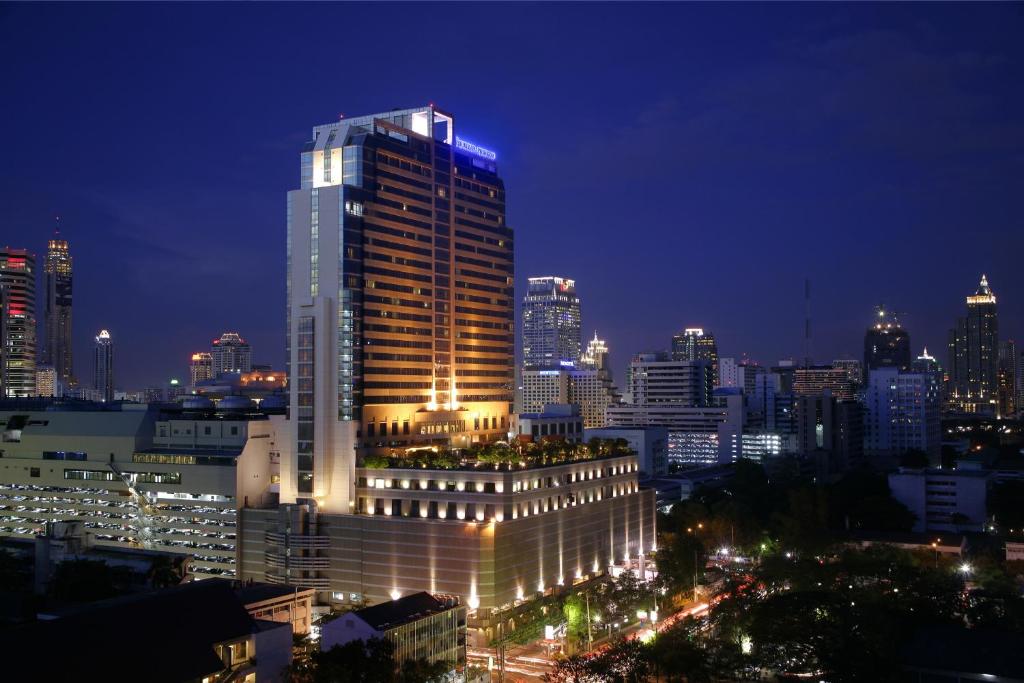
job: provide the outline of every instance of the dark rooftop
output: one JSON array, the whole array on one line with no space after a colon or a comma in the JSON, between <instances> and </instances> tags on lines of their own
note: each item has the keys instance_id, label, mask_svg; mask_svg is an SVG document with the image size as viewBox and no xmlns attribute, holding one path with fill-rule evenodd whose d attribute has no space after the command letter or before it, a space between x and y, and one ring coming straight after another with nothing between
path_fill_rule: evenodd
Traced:
<instances>
[{"instance_id":1,"label":"dark rooftop","mask_svg":"<svg viewBox=\"0 0 1024 683\"><path fill-rule=\"evenodd\" d=\"M905 666L914 670L956 672L961 675L968 674L1004 677L1008 680L1024 680L1024 634L994 629L969 629L954 625L934 625L919 629L905 648L903 659Z\"/></svg>"},{"instance_id":2,"label":"dark rooftop","mask_svg":"<svg viewBox=\"0 0 1024 683\"><path fill-rule=\"evenodd\" d=\"M443 611L447 609L446 605L426 592L419 592L401 598L362 609L353 613L377 631L384 631L414 621L419 618Z\"/></svg>"},{"instance_id":3,"label":"dark rooftop","mask_svg":"<svg viewBox=\"0 0 1024 683\"><path fill-rule=\"evenodd\" d=\"M173 683L200 679L222 670L224 666L213 648L215 644L241 637L255 631L257 626L233 591L230 581L207 580L143 594L126 596L84 605L56 619L37 622L5 631L5 647L31 670L33 680L109 680L139 676L152 683Z\"/></svg>"},{"instance_id":4,"label":"dark rooftop","mask_svg":"<svg viewBox=\"0 0 1024 683\"><path fill-rule=\"evenodd\" d=\"M309 592L309 589L297 589L293 586L264 583L259 583L255 584L243 584L235 586L235 595L246 605L286 596L290 597L300 593L304 593Z\"/></svg>"}]
</instances>

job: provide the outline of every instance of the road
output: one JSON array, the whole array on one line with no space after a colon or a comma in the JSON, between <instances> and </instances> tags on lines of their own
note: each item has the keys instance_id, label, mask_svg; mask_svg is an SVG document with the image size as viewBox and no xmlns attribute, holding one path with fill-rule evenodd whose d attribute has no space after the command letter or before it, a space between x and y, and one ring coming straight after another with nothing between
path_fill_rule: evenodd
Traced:
<instances>
[{"instance_id":1,"label":"road","mask_svg":"<svg viewBox=\"0 0 1024 683\"><path fill-rule=\"evenodd\" d=\"M541 683L543 675L552 670L553 662L547 652L544 640L538 640L522 646L509 646L506 650L505 683ZM663 631L684 618L704 613L710 606L706 603L699 603L683 609L659 621L655 627L655 631ZM467 657L471 665L487 667L490 656L493 665L492 680L497 681L497 660L494 648L468 648ZM649 624L637 624L616 634L627 639L642 637L651 631ZM605 638L595 642L594 652L599 652L609 646L609 640Z\"/></svg>"}]
</instances>

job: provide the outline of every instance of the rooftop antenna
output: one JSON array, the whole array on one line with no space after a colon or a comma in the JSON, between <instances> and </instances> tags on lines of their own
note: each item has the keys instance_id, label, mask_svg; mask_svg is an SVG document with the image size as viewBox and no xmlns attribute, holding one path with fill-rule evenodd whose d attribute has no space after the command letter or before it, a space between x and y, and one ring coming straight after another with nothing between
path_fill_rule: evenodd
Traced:
<instances>
[{"instance_id":1,"label":"rooftop antenna","mask_svg":"<svg viewBox=\"0 0 1024 683\"><path fill-rule=\"evenodd\" d=\"M804 364L805 368L811 367L811 320L810 297L810 283L809 278L805 278L805 314L804 337Z\"/></svg>"}]
</instances>

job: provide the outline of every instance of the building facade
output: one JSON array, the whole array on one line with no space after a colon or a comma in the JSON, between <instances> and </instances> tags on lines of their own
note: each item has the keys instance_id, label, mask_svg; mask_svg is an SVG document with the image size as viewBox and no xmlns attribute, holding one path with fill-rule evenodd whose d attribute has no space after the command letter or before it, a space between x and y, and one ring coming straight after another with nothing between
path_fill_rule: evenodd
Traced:
<instances>
[{"instance_id":1,"label":"building facade","mask_svg":"<svg viewBox=\"0 0 1024 683\"><path fill-rule=\"evenodd\" d=\"M676 360L663 353L643 353L635 356L630 363L627 391L633 404L642 405L650 405L660 403L670 403L693 407L711 406L716 376L711 362L707 360Z\"/></svg>"},{"instance_id":2,"label":"building facade","mask_svg":"<svg viewBox=\"0 0 1024 683\"><path fill-rule=\"evenodd\" d=\"M991 482L991 474L983 470L953 470L933 469L911 470L902 469L888 475L889 486L893 497L908 508L917 517L913 531L944 531L949 532L982 531L987 517L986 501Z\"/></svg>"},{"instance_id":3,"label":"building facade","mask_svg":"<svg viewBox=\"0 0 1024 683\"><path fill-rule=\"evenodd\" d=\"M284 418L209 409L159 413L138 405L114 411L105 409L26 411L0 409L2 467L0 471L0 535L31 539L53 521L81 522L97 547L144 548L193 555L189 571L198 578L214 577L237 578L238 509L244 505L267 504L275 480L278 455L276 428Z\"/></svg>"},{"instance_id":4,"label":"building facade","mask_svg":"<svg viewBox=\"0 0 1024 683\"><path fill-rule=\"evenodd\" d=\"M1007 340L999 343L998 366L998 417L1009 417L1017 415L1019 407L1018 400L1019 358L1014 340Z\"/></svg>"},{"instance_id":5,"label":"building facade","mask_svg":"<svg viewBox=\"0 0 1024 683\"><path fill-rule=\"evenodd\" d=\"M36 312L35 255L23 249L2 248L0 252L0 338L3 342L0 348L0 395L8 397L29 397L35 393L36 342Z\"/></svg>"},{"instance_id":6,"label":"building facade","mask_svg":"<svg viewBox=\"0 0 1024 683\"><path fill-rule=\"evenodd\" d=\"M219 339L214 340L211 346L210 357L211 375L214 379L222 374L231 373L243 373L251 371L252 367L251 346L235 332L224 332Z\"/></svg>"},{"instance_id":7,"label":"building facade","mask_svg":"<svg viewBox=\"0 0 1024 683\"><path fill-rule=\"evenodd\" d=\"M982 276L977 292L966 298L967 315L958 319L949 336L949 367L950 375L949 400L952 406L961 411L995 413L997 406L999 381L998 366L998 354L999 340L996 296L990 287L986 275Z\"/></svg>"},{"instance_id":8,"label":"building facade","mask_svg":"<svg viewBox=\"0 0 1024 683\"><path fill-rule=\"evenodd\" d=\"M901 326L897 317L882 306L876 308L876 318L865 333L864 350L864 369L866 373L876 369L892 367L903 370L909 370L911 362L910 336Z\"/></svg>"},{"instance_id":9,"label":"building facade","mask_svg":"<svg viewBox=\"0 0 1024 683\"><path fill-rule=\"evenodd\" d=\"M213 357L211 353L207 352L196 352L191 354L189 363L190 381L190 387L194 390L201 382L205 382L214 378L213 371Z\"/></svg>"},{"instance_id":10,"label":"building facade","mask_svg":"<svg viewBox=\"0 0 1024 683\"><path fill-rule=\"evenodd\" d=\"M893 367L870 372L864 398L865 418L865 456L876 463L894 463L907 450L918 450L927 454L931 463L939 465L941 453L941 376L935 372L901 372Z\"/></svg>"},{"instance_id":11,"label":"building facade","mask_svg":"<svg viewBox=\"0 0 1024 683\"><path fill-rule=\"evenodd\" d=\"M711 332L700 328L687 328L672 337L671 359L677 361L707 361L712 369L714 383L718 380L718 351L714 336Z\"/></svg>"},{"instance_id":12,"label":"building facade","mask_svg":"<svg viewBox=\"0 0 1024 683\"><path fill-rule=\"evenodd\" d=\"M44 295L45 299L44 318L45 333L41 356L42 363L54 368L61 388L72 387L75 383L73 363L72 332L72 275L73 261L67 241L59 238L59 234L48 242L47 256L44 265Z\"/></svg>"},{"instance_id":13,"label":"building facade","mask_svg":"<svg viewBox=\"0 0 1024 683\"><path fill-rule=\"evenodd\" d=\"M104 329L95 338L93 387L102 401L109 402L114 401L114 344L109 331Z\"/></svg>"},{"instance_id":14,"label":"building facade","mask_svg":"<svg viewBox=\"0 0 1024 683\"><path fill-rule=\"evenodd\" d=\"M549 276L545 277L532 277L528 279L528 290L523 302L522 325L523 363L525 367L554 368L562 366L574 366L580 362L582 353L580 301L576 293L574 280L561 277Z\"/></svg>"}]
</instances>

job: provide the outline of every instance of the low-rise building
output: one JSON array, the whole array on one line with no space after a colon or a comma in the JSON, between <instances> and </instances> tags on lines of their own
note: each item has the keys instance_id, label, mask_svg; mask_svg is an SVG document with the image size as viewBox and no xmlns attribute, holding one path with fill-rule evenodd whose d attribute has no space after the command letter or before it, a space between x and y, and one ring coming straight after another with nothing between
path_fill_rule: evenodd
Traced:
<instances>
[{"instance_id":1,"label":"low-rise building","mask_svg":"<svg viewBox=\"0 0 1024 683\"><path fill-rule=\"evenodd\" d=\"M374 604L419 591L458 596L469 609L469 625L478 644L492 640L498 614L529 599L606 572L612 567L630 562L655 550L654 490L639 488L637 456L623 455L539 465L467 465L451 469L415 466L355 467L352 513L322 513L315 504L299 503L242 511L242 577L273 583L283 583L316 589L322 601L337 606Z\"/></svg>"},{"instance_id":2,"label":"low-rise building","mask_svg":"<svg viewBox=\"0 0 1024 683\"><path fill-rule=\"evenodd\" d=\"M35 680L142 680L154 683L236 682L257 683L281 681L284 669L292 662L292 629L286 623L253 619L235 593L231 582L214 580L188 583L175 587L96 602L47 615L46 619L5 632L5 647L18 654L18 659ZM108 651L112 656L99 656Z\"/></svg>"},{"instance_id":3,"label":"low-rise building","mask_svg":"<svg viewBox=\"0 0 1024 683\"><path fill-rule=\"evenodd\" d=\"M583 440L588 443L592 438L609 439L625 439L630 449L637 453L641 475L645 477L656 477L667 473L668 467L668 430L664 427L654 426L650 427L609 427L584 430Z\"/></svg>"},{"instance_id":4,"label":"low-rise building","mask_svg":"<svg viewBox=\"0 0 1024 683\"><path fill-rule=\"evenodd\" d=\"M0 536L34 538L51 522L80 522L94 545L169 551L193 556L189 571L198 578L217 576L232 578L237 576L237 513L240 506L264 504L276 499L275 430L283 416L268 417L252 411L214 411L204 404L169 412L128 404L111 408L78 404L71 410L54 403L49 410L22 411L0 409Z\"/></svg>"},{"instance_id":5,"label":"low-rise building","mask_svg":"<svg viewBox=\"0 0 1024 683\"><path fill-rule=\"evenodd\" d=\"M555 437L570 442L581 442L584 438L584 423L578 405L568 404L545 404L542 411L537 413L521 413L512 415L512 433L514 438L525 439L539 441L547 437Z\"/></svg>"},{"instance_id":6,"label":"low-rise building","mask_svg":"<svg viewBox=\"0 0 1024 683\"><path fill-rule=\"evenodd\" d=\"M324 624L321 628L320 646L322 650L360 640L365 641L375 638L387 640L394 645L394 659L397 668L406 660L424 659L432 663L443 662L453 671L460 669L465 665L465 608L452 596L435 596L422 591L372 606L348 612Z\"/></svg>"},{"instance_id":7,"label":"low-rise building","mask_svg":"<svg viewBox=\"0 0 1024 683\"><path fill-rule=\"evenodd\" d=\"M908 508L917 518L913 531L982 531L987 515L986 502L992 474L983 470L902 469L889 475L888 480L893 497Z\"/></svg>"}]
</instances>

